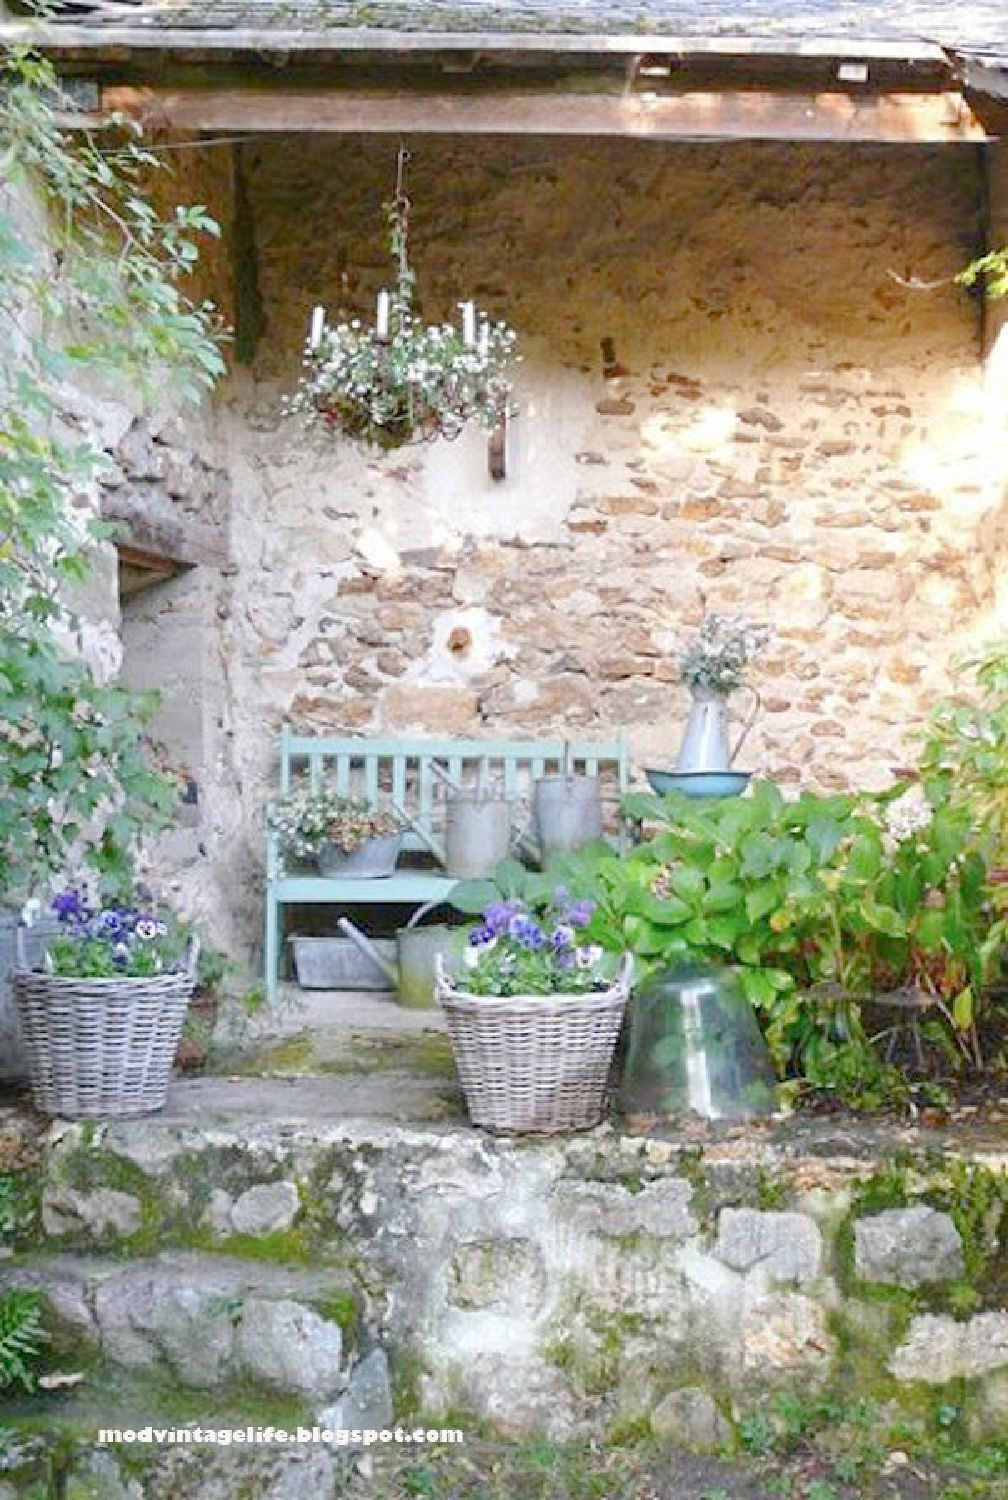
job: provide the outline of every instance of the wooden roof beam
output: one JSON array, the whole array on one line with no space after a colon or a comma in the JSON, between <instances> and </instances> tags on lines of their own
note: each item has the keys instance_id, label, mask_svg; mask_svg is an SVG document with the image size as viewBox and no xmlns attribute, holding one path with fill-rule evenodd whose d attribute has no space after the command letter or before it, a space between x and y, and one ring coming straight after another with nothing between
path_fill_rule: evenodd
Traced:
<instances>
[{"instance_id":1,"label":"wooden roof beam","mask_svg":"<svg viewBox=\"0 0 1008 1500\"><path fill-rule=\"evenodd\" d=\"M111 86L101 89L101 109L123 111L151 126L210 132L511 134L632 137L659 140L707 140L746 139L914 143L970 143L989 138L961 93L807 93L764 90L702 91L671 93L575 93L486 90L470 94L332 90L164 89Z\"/></svg>"}]
</instances>

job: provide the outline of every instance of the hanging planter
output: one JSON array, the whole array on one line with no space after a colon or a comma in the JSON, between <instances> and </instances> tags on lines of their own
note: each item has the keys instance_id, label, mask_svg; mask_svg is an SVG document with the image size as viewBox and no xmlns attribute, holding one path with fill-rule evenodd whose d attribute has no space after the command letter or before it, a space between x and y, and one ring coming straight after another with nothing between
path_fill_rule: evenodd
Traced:
<instances>
[{"instance_id":1,"label":"hanging planter","mask_svg":"<svg viewBox=\"0 0 1008 1500\"><path fill-rule=\"evenodd\" d=\"M472 421L490 432L500 430L510 412L516 335L504 322L493 323L478 312L474 301L462 301L460 327L447 323L424 325L414 311L415 274L409 264L407 240L410 203L402 190L406 151L399 149L396 199L387 206L391 251L397 262L396 288L378 292L375 323L369 328L358 318L343 318L330 325L323 307L315 307L304 356L304 373L289 409L331 432L391 449L413 441L455 438Z\"/></svg>"}]
</instances>

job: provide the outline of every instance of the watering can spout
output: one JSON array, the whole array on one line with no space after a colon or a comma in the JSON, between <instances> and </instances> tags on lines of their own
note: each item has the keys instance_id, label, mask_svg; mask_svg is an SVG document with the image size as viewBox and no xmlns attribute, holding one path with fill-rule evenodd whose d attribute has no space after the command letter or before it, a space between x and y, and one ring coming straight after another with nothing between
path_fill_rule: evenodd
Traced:
<instances>
[{"instance_id":1,"label":"watering can spout","mask_svg":"<svg viewBox=\"0 0 1008 1500\"><path fill-rule=\"evenodd\" d=\"M339 917L336 922L339 930L387 976L393 989L398 986L399 976L397 967L389 962L381 952L359 928L346 917Z\"/></svg>"}]
</instances>

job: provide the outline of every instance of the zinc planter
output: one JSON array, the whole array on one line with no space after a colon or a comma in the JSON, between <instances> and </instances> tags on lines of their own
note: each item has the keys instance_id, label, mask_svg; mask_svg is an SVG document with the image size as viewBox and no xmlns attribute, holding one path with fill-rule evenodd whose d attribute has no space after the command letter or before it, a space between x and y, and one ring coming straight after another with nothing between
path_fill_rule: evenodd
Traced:
<instances>
[{"instance_id":1,"label":"zinc planter","mask_svg":"<svg viewBox=\"0 0 1008 1500\"><path fill-rule=\"evenodd\" d=\"M402 833L373 837L351 853L346 853L335 843L324 844L318 848L317 861L320 874L326 877L352 876L358 878L377 878L388 877L394 873L403 841Z\"/></svg>"},{"instance_id":2,"label":"zinc planter","mask_svg":"<svg viewBox=\"0 0 1008 1500\"><path fill-rule=\"evenodd\" d=\"M173 1061L196 978L197 944L189 947L186 970L145 978L83 978L58 976L18 967L12 981L15 1015L35 1104L41 1112L66 1118L134 1116L156 1112L165 1104Z\"/></svg>"},{"instance_id":3,"label":"zinc planter","mask_svg":"<svg viewBox=\"0 0 1008 1500\"><path fill-rule=\"evenodd\" d=\"M599 1124L605 1112L607 1081L627 1001L629 969L626 963L615 983L605 991L503 997L475 995L455 987L439 959L436 965L436 998L444 1011L459 1078L472 1124L496 1132L550 1134L591 1128Z\"/></svg>"}]
</instances>

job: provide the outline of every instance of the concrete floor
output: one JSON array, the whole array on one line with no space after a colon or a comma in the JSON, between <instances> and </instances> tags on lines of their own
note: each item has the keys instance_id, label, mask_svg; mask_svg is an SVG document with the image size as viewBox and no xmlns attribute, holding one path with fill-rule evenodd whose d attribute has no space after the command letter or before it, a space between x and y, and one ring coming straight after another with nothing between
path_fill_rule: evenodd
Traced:
<instances>
[{"instance_id":1,"label":"concrete floor","mask_svg":"<svg viewBox=\"0 0 1008 1500\"><path fill-rule=\"evenodd\" d=\"M295 985L283 985L276 1007L237 1025L245 1031L227 1042L227 1023L218 1027L219 1044L206 1073L174 1077L160 1119L173 1122L275 1121L323 1126L350 1118L380 1119L395 1123L464 1123L464 1103L457 1081L443 1014L439 1008L417 1009L398 1005L392 992L304 990Z\"/></svg>"},{"instance_id":2,"label":"concrete floor","mask_svg":"<svg viewBox=\"0 0 1008 1500\"><path fill-rule=\"evenodd\" d=\"M388 1031L403 1034L445 1030L444 1016L439 1007L417 1009L400 1005L391 991L304 990L293 984L280 985L279 999L271 1020L279 1035L291 1035L305 1029L334 1028L366 1031Z\"/></svg>"}]
</instances>

